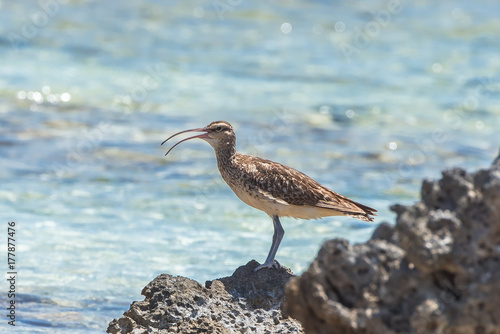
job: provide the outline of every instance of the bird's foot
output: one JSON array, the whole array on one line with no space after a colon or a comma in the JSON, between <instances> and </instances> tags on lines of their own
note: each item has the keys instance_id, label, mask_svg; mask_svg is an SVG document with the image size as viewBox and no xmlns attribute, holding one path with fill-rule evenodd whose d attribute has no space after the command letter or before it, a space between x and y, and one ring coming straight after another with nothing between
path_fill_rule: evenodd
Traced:
<instances>
[{"instance_id":1,"label":"bird's foot","mask_svg":"<svg viewBox=\"0 0 500 334\"><path fill-rule=\"evenodd\" d=\"M256 272L264 268L274 268L279 269L280 267L279 261L273 260L273 262L266 262L260 265L254 269L254 272Z\"/></svg>"}]
</instances>

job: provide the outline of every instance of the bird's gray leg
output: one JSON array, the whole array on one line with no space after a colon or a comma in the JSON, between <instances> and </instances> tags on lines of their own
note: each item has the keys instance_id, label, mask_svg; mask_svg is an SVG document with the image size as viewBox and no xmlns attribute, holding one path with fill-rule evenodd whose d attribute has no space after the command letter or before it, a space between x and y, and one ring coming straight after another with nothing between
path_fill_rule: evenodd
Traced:
<instances>
[{"instance_id":1,"label":"bird's gray leg","mask_svg":"<svg viewBox=\"0 0 500 334\"><path fill-rule=\"evenodd\" d=\"M274 259L282 239L284 235L284 230L277 215L275 215L271 218L273 219L274 231L272 244L269 253L265 262L254 269L254 272L264 268L270 268L274 266L279 267L279 265Z\"/></svg>"}]
</instances>

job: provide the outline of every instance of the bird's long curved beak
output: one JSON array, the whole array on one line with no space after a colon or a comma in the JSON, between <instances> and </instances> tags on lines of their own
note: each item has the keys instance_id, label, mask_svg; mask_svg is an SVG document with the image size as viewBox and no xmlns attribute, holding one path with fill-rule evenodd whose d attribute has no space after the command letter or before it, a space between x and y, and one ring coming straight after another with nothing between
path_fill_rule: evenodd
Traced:
<instances>
[{"instance_id":1,"label":"bird's long curved beak","mask_svg":"<svg viewBox=\"0 0 500 334\"><path fill-rule=\"evenodd\" d=\"M204 139L205 138L209 138L208 135L206 128L197 128L195 129L185 130L177 133L171 136L161 143L161 145L162 145L169 140L177 135L189 132L205 132L205 133L187 138L180 141L170 148L165 155L166 157L170 151L178 145L183 142L191 139L198 138Z\"/></svg>"}]
</instances>

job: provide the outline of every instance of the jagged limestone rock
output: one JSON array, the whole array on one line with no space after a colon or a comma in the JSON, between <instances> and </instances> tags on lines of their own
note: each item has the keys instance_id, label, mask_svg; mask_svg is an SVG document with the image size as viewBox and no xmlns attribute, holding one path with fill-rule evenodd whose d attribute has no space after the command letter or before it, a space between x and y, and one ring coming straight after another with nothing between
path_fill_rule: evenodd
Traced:
<instances>
[{"instance_id":1,"label":"jagged limestone rock","mask_svg":"<svg viewBox=\"0 0 500 334\"><path fill-rule=\"evenodd\" d=\"M142 293L145 297L144 301L134 302L122 318L113 320L109 325L107 333L217 333L221 334L232 333L303 333L300 323L284 315L280 308L284 298L285 286L289 279L293 276L289 269L283 267L278 270L272 269L264 269L257 272L252 271L259 265L256 261L251 261L246 265L239 268L231 276L212 281L207 281L204 286L189 278L164 274L157 277L143 289Z\"/></svg>"},{"instance_id":2,"label":"jagged limestone rock","mask_svg":"<svg viewBox=\"0 0 500 334\"><path fill-rule=\"evenodd\" d=\"M350 245L346 240L338 239L325 242L317 257L306 272L300 277L292 278L287 287L285 309L287 313L301 321L307 334L332 333L352 333L375 334L398 333L489 334L500 333L500 155L491 168L471 174L460 168L445 171L439 181L424 181L422 187L422 200L411 206L396 205L391 208L398 214L395 227L383 222L375 231L371 239L364 244Z\"/></svg>"}]
</instances>

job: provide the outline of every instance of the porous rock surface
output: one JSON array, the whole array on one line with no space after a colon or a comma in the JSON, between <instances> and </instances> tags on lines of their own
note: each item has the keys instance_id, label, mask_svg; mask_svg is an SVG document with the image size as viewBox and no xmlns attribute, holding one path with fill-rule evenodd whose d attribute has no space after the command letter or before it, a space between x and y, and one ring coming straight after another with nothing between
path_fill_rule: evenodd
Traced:
<instances>
[{"instance_id":1,"label":"porous rock surface","mask_svg":"<svg viewBox=\"0 0 500 334\"><path fill-rule=\"evenodd\" d=\"M199 333L215 333L219 334L234 333L304 333L299 322L284 315L280 308L284 299L285 285L293 275L289 269L283 267L277 270L264 269L257 272L252 271L259 265L254 260L237 269L232 276L206 282L205 287L195 281L185 277L162 274L149 283L142 292L146 300L133 302L129 310L125 312L122 318L113 320L107 329L107 333L180 333L184 334Z\"/></svg>"},{"instance_id":2,"label":"porous rock surface","mask_svg":"<svg viewBox=\"0 0 500 334\"><path fill-rule=\"evenodd\" d=\"M491 168L471 174L460 168L445 171L439 181L424 181L422 185L421 201L411 206L396 205L390 208L398 214L395 227L384 222L376 229L371 239L365 243L350 245L346 240L336 239L325 242L314 261L302 276L292 278L287 286L285 310L289 315L301 321L307 334L332 333L352 333L375 334L400 333L489 334L500 333L500 155Z\"/></svg>"}]
</instances>

